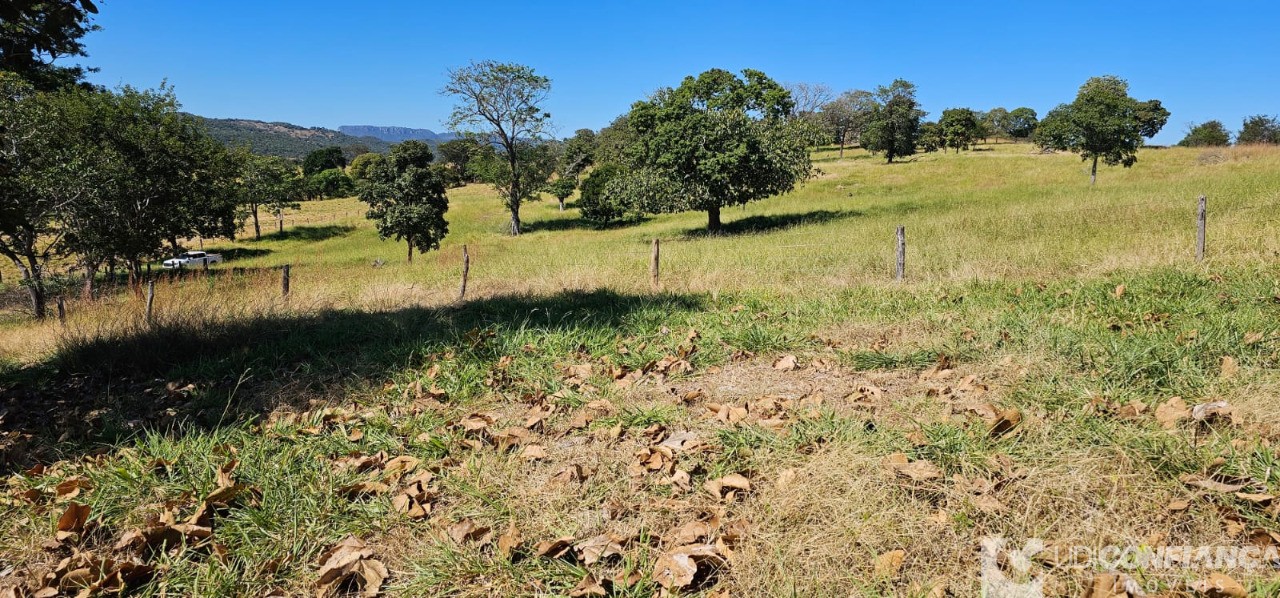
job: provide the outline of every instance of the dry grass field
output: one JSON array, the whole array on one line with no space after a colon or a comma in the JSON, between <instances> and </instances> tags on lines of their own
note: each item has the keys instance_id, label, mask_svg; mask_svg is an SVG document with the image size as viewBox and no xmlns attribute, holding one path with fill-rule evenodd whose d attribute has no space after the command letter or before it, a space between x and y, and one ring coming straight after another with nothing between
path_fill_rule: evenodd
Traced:
<instances>
[{"instance_id":1,"label":"dry grass field","mask_svg":"<svg viewBox=\"0 0 1280 598\"><path fill-rule=\"evenodd\" d=\"M526 205L527 234L509 239L499 201L481 185L451 190L451 232L440 250L405 263L402 245L379 241L356 199L311 202L287 216L285 234L204 244L233 258L215 271L159 280L152 324L134 292L114 288L92 303L69 299L67 324L31 322L12 300L0 328L4 373L0 410L0 460L8 477L0 502L0 595L104 594L125 587L136 595L333 595L346 591L406 596L978 596L983 590L980 548L984 537L1048 545L1027 561L1002 557L994 568L1015 581L1037 580L1050 596L1275 596L1280 588L1272 566L1184 559L1172 564L1074 559L1070 548L1280 547L1280 371L1280 148L1144 149L1134 169L1104 169L1093 189L1077 156L1038 154L1026 145L995 144L961 154L929 154L892 166L857 151L817 154L818 176L796 192L725 212L726 234L708 237L701 214L660 215L634 226L596 230L550 201ZM1207 259L1194 262L1196 197L1209 197ZM907 227L907 280L893 281L894 228ZM652 239L661 239L661 291L650 289L648 259ZM473 258L467 301L456 302L463 244ZM281 299L278 267L291 265L292 295Z\"/></svg>"}]
</instances>

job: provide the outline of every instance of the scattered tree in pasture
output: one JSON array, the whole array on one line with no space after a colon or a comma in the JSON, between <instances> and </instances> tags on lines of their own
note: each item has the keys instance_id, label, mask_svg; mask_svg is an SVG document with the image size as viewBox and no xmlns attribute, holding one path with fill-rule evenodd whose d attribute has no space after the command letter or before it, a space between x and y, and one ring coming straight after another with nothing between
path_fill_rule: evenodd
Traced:
<instances>
[{"instance_id":1,"label":"scattered tree in pasture","mask_svg":"<svg viewBox=\"0 0 1280 598\"><path fill-rule=\"evenodd\" d=\"M1255 115L1245 119L1236 140L1238 144L1280 144L1280 118L1263 115Z\"/></svg>"},{"instance_id":2,"label":"scattered tree in pasture","mask_svg":"<svg viewBox=\"0 0 1280 598\"><path fill-rule=\"evenodd\" d=\"M980 125L978 117L973 110L966 108L945 109L938 123L943 143L944 153L946 147L951 147L957 151L969 149L980 136Z\"/></svg>"},{"instance_id":3,"label":"scattered tree in pasture","mask_svg":"<svg viewBox=\"0 0 1280 598\"><path fill-rule=\"evenodd\" d=\"M580 184L580 193L577 205L583 217L588 220L600 224L607 224L623 218L627 212L627 208L615 198L607 196L605 192L607 187L611 181L621 175L624 171L623 167L615 163L606 163L594 168Z\"/></svg>"},{"instance_id":4,"label":"scattered tree in pasture","mask_svg":"<svg viewBox=\"0 0 1280 598\"><path fill-rule=\"evenodd\" d=\"M299 209L298 201L303 195L304 180L297 166L283 158L272 156L259 156L245 152L237 156L240 166L238 193L245 217L252 217L255 239L261 239L261 230L259 218L259 208L264 207L276 217L279 231L283 233L283 213L285 209Z\"/></svg>"},{"instance_id":5,"label":"scattered tree in pasture","mask_svg":"<svg viewBox=\"0 0 1280 598\"><path fill-rule=\"evenodd\" d=\"M465 182L474 182L478 180L468 166L471 159L482 150L481 143L473 138L462 137L441 143L437 146L437 163L446 166Z\"/></svg>"},{"instance_id":6,"label":"scattered tree in pasture","mask_svg":"<svg viewBox=\"0 0 1280 598\"><path fill-rule=\"evenodd\" d=\"M83 92L39 92L31 85L12 74L0 73L0 254L12 262L20 273L35 317L46 317L47 292L45 267L49 259L61 251L66 232L62 222L71 206L97 193L107 178L105 156L92 150L92 144L82 138L84 111Z\"/></svg>"},{"instance_id":7,"label":"scattered tree in pasture","mask_svg":"<svg viewBox=\"0 0 1280 598\"><path fill-rule=\"evenodd\" d=\"M919 107L915 97L916 87L913 83L900 79L887 86L880 86L875 93L876 104L870 116L861 144L864 148L874 153L884 153L889 164L896 158L915 154L921 119L926 114Z\"/></svg>"},{"instance_id":8,"label":"scattered tree in pasture","mask_svg":"<svg viewBox=\"0 0 1280 598\"><path fill-rule=\"evenodd\" d=\"M356 187L354 181L340 168L330 168L306 177L304 188L306 199L340 198L349 197L356 193Z\"/></svg>"},{"instance_id":9,"label":"scattered tree in pasture","mask_svg":"<svg viewBox=\"0 0 1280 598\"><path fill-rule=\"evenodd\" d=\"M1224 146L1230 145L1231 135L1222 122L1217 120L1211 120L1201 124L1190 126L1187 135L1176 145L1184 147L1201 147Z\"/></svg>"},{"instance_id":10,"label":"scattered tree in pasture","mask_svg":"<svg viewBox=\"0 0 1280 598\"><path fill-rule=\"evenodd\" d=\"M1170 113L1156 100L1140 101L1128 96L1128 82L1115 76L1090 78L1080 89L1073 103L1060 105L1049 112L1037 128L1036 143L1044 148L1076 152L1086 161L1092 160L1090 184L1095 184L1099 159L1108 165L1130 167L1136 162L1136 154L1144 139L1156 135L1167 121Z\"/></svg>"},{"instance_id":11,"label":"scattered tree in pasture","mask_svg":"<svg viewBox=\"0 0 1280 598\"><path fill-rule=\"evenodd\" d=\"M988 135L998 138L1002 136L1006 137L1011 137L1008 132L1010 124L1010 114L1008 110L1002 107L997 107L985 112L979 114L984 135L981 135L984 141Z\"/></svg>"},{"instance_id":12,"label":"scattered tree in pasture","mask_svg":"<svg viewBox=\"0 0 1280 598\"><path fill-rule=\"evenodd\" d=\"M347 173L353 181L357 183L364 180L367 176L370 169L377 163L386 158L382 154L369 152L358 155L351 160L347 167Z\"/></svg>"},{"instance_id":13,"label":"scattered tree in pasture","mask_svg":"<svg viewBox=\"0 0 1280 598\"><path fill-rule=\"evenodd\" d=\"M1038 123L1036 110L1026 107L1019 107L1008 113L1007 123L1002 131L1014 140L1026 140L1031 138L1034 133Z\"/></svg>"},{"instance_id":14,"label":"scattered tree in pasture","mask_svg":"<svg viewBox=\"0 0 1280 598\"><path fill-rule=\"evenodd\" d=\"M790 94L794 104L793 112L796 117L806 118L818 114L824 106L833 101L835 97L833 90L828 85L819 83L787 83L784 87Z\"/></svg>"},{"instance_id":15,"label":"scattered tree in pasture","mask_svg":"<svg viewBox=\"0 0 1280 598\"><path fill-rule=\"evenodd\" d=\"M920 147L924 152L929 153L937 151L945 147L945 141L942 130L938 123L931 121L921 122L919 137L919 142Z\"/></svg>"},{"instance_id":16,"label":"scattered tree in pasture","mask_svg":"<svg viewBox=\"0 0 1280 598\"><path fill-rule=\"evenodd\" d=\"M630 152L632 171L625 185L616 183L617 191L631 193L632 197L617 197L618 201L649 210L673 212L691 210L707 212L709 232L721 230L721 209L790 191L809 176L811 169L809 150L816 138L816 131L801 119L793 118L793 103L787 90L760 71L745 69L741 78L728 71L713 69L694 77L686 77L679 87L661 89L647 100L634 103L627 122L637 136ZM677 192L664 197L660 206L647 205L654 194L643 188L646 182L662 180Z\"/></svg>"},{"instance_id":17,"label":"scattered tree in pasture","mask_svg":"<svg viewBox=\"0 0 1280 598\"><path fill-rule=\"evenodd\" d=\"M628 160L627 151L636 141L636 132L630 127L627 113L617 117L607 126L603 128L596 134L595 143L595 154L592 160L597 164L623 164Z\"/></svg>"},{"instance_id":18,"label":"scattered tree in pasture","mask_svg":"<svg viewBox=\"0 0 1280 598\"><path fill-rule=\"evenodd\" d=\"M503 166L499 169L493 164L485 164L486 180L499 191L510 214L510 233L514 236L521 233L520 206L524 201L534 198L545 183L546 177L529 169L539 167L525 161L550 128L550 115L542 107L550 90L550 80L524 65L483 61L449 71L449 81L441 92L458 98L448 123L452 130L467 134L483 142L496 144Z\"/></svg>"},{"instance_id":19,"label":"scattered tree in pasture","mask_svg":"<svg viewBox=\"0 0 1280 598\"><path fill-rule=\"evenodd\" d=\"M547 191L553 195L559 201L559 210L564 212L566 199L572 195L579 185L577 179L563 174L548 184Z\"/></svg>"},{"instance_id":20,"label":"scattered tree in pasture","mask_svg":"<svg viewBox=\"0 0 1280 598\"><path fill-rule=\"evenodd\" d=\"M81 40L86 34L99 29L91 20L99 11L91 0L6 0L0 3L0 70L14 73L26 80L39 90L52 90L79 83L89 68L65 65L66 58L87 56Z\"/></svg>"},{"instance_id":21,"label":"scattered tree in pasture","mask_svg":"<svg viewBox=\"0 0 1280 598\"><path fill-rule=\"evenodd\" d=\"M433 156L429 146L423 142L411 140L393 146L386 159L372 166L368 176L362 183L359 198L371 207L365 216L373 221L382 239L394 238L397 242L403 240L407 246L407 262L412 263L415 249L421 253L437 248L448 232L448 224L445 217L448 207L446 189L438 168L433 167Z\"/></svg>"},{"instance_id":22,"label":"scattered tree in pasture","mask_svg":"<svg viewBox=\"0 0 1280 598\"><path fill-rule=\"evenodd\" d=\"M343 168L348 164L340 146L331 146L310 152L304 159L302 166L303 174L309 177L326 170Z\"/></svg>"},{"instance_id":23,"label":"scattered tree in pasture","mask_svg":"<svg viewBox=\"0 0 1280 598\"><path fill-rule=\"evenodd\" d=\"M563 143L558 171L561 175L574 179L586 169L595 163L596 146L597 142L596 134L593 130L584 128L576 131L574 135Z\"/></svg>"},{"instance_id":24,"label":"scattered tree in pasture","mask_svg":"<svg viewBox=\"0 0 1280 598\"><path fill-rule=\"evenodd\" d=\"M513 193L518 194L519 203L540 200L549 180L554 173L559 157L558 146L544 141L517 141L511 151L519 166L513 170L510 166L510 159L500 150L491 146L486 147L471 159L468 168L478 179L487 183L495 189L508 205ZM518 214L513 214L512 226L519 225Z\"/></svg>"},{"instance_id":25,"label":"scattered tree in pasture","mask_svg":"<svg viewBox=\"0 0 1280 598\"><path fill-rule=\"evenodd\" d=\"M845 92L835 99L823 106L820 113L822 124L825 130L839 146L839 157L843 158L845 146L858 143L875 108L875 100L872 93L864 90L852 90Z\"/></svg>"}]
</instances>

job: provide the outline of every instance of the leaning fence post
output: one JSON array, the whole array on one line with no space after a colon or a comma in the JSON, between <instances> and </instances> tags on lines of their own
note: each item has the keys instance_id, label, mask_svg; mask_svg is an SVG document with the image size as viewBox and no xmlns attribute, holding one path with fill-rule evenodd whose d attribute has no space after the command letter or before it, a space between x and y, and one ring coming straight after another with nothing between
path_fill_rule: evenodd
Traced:
<instances>
[{"instance_id":1,"label":"leaning fence post","mask_svg":"<svg viewBox=\"0 0 1280 598\"><path fill-rule=\"evenodd\" d=\"M461 283L458 300L460 302L464 300L466 292L469 273L469 254L466 245L462 245L462 268Z\"/></svg>"},{"instance_id":2,"label":"leaning fence post","mask_svg":"<svg viewBox=\"0 0 1280 598\"><path fill-rule=\"evenodd\" d=\"M1200 262L1204 259L1206 244L1207 200L1205 195L1201 195L1198 202L1197 229L1196 262Z\"/></svg>"},{"instance_id":3,"label":"leaning fence post","mask_svg":"<svg viewBox=\"0 0 1280 598\"><path fill-rule=\"evenodd\" d=\"M146 298L145 316L148 326L152 323L155 292L155 284L154 279L148 282Z\"/></svg>"},{"instance_id":4,"label":"leaning fence post","mask_svg":"<svg viewBox=\"0 0 1280 598\"><path fill-rule=\"evenodd\" d=\"M660 289L659 265L660 263L660 241L656 237L652 242L652 246L650 266L650 270L651 288L656 291Z\"/></svg>"},{"instance_id":5,"label":"leaning fence post","mask_svg":"<svg viewBox=\"0 0 1280 598\"><path fill-rule=\"evenodd\" d=\"M900 225L896 230L896 280L903 281L905 274L906 250L905 227Z\"/></svg>"},{"instance_id":6,"label":"leaning fence post","mask_svg":"<svg viewBox=\"0 0 1280 598\"><path fill-rule=\"evenodd\" d=\"M56 304L59 323L65 326L66 320L66 314L64 297L60 295L56 297Z\"/></svg>"},{"instance_id":7,"label":"leaning fence post","mask_svg":"<svg viewBox=\"0 0 1280 598\"><path fill-rule=\"evenodd\" d=\"M290 292L290 264L283 265L281 283L282 296L284 299L288 299Z\"/></svg>"}]
</instances>

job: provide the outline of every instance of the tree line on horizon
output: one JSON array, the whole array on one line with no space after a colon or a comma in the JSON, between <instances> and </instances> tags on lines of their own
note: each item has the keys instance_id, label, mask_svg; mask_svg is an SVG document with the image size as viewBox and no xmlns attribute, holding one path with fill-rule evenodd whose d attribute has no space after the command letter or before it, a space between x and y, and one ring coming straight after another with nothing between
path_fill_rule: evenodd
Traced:
<instances>
[{"instance_id":1,"label":"tree line on horizon","mask_svg":"<svg viewBox=\"0 0 1280 598\"><path fill-rule=\"evenodd\" d=\"M70 260L82 274L83 295L91 298L97 273L123 267L133 282L141 280L144 264L194 238L232 238L251 221L255 237L261 237L260 210L275 216L282 232L284 211L310 198L359 196L382 238L405 242L410 263L415 252L435 250L447 233L448 188L475 182L491 185L510 218L510 235L522 234L521 205L550 193L563 205L577 191L581 217L603 226L636 222L651 214L693 211L706 213L708 232L722 230L721 210L792 191L812 175L811 151L824 145L860 147L891 162L924 151L963 151L989 136L1030 141L1048 150L1071 151L1092 162L1091 183L1096 182L1097 164L1133 166L1139 148L1166 124L1170 113L1157 101L1131 98L1125 80L1108 75L1087 80L1072 100L1039 117L1031 108L945 109L936 121L926 121L913 83L900 79L871 91L851 91L835 96L819 85L782 85L761 71L712 69L650 94L601 130L581 129L568 139L555 139L545 104L552 81L526 65L481 60L450 70L443 92L456 100L448 127L460 137L433 148L417 140L395 144L384 154L335 146L312 151L300 162L251 153L247 147L228 148L211 137L199 118L183 113L172 88L107 90L84 82L85 68L54 65L53 56L84 56L81 41L97 9L89 0L19 0L7 21L39 23L43 26L0 28L0 252L18 268L36 317L45 317L50 282L47 270L53 258ZM1253 117L1237 136L1236 142L1280 143L1274 117ZM1192 130L1216 131L1208 122Z\"/></svg>"}]
</instances>

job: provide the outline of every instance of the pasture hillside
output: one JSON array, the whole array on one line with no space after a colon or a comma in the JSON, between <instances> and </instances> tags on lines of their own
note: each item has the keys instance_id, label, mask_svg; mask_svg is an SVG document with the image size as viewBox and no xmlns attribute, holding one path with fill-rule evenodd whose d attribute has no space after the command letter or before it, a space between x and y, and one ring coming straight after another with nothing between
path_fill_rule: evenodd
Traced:
<instances>
[{"instance_id":1,"label":"pasture hillside","mask_svg":"<svg viewBox=\"0 0 1280 598\"><path fill-rule=\"evenodd\" d=\"M1104 547L1280 547L1280 418L1274 406L1280 380L1280 148L1145 149L1134 169L1106 168L1093 188L1078 156L1038 153L1025 144L990 144L962 154L925 154L892 166L859 151L817 153L818 176L793 193L725 211L725 233L708 237L703 213L659 215L635 225L595 229L551 200L525 205L526 234L508 238L506 216L491 188L476 185L450 190L450 232L440 249L406 263L403 244L379 240L355 198L306 203L263 240L204 241L231 261L210 271L158 277L151 323L141 295L116 287L92 303L67 297L67 322L35 323L11 310L0 327L4 367L0 414L0 462L10 476L0 507L0 569L31 588L126 583L140 595L290 595L375 586L390 595L972 596L981 593L983 538L1044 541L1046 551L984 573L1043 583L1046 595L1111 596L1126 584L1165 595L1276 595L1280 586L1266 563L1114 563L1080 557ZM1197 197L1208 196L1206 259L1195 261ZM897 226L906 230L906 279L893 281ZM652 240L660 240L660 289L650 286ZM458 301L464 244L471 261L467 297ZM289 265L291 294L281 297L281 267Z\"/></svg>"}]
</instances>

